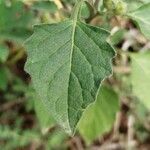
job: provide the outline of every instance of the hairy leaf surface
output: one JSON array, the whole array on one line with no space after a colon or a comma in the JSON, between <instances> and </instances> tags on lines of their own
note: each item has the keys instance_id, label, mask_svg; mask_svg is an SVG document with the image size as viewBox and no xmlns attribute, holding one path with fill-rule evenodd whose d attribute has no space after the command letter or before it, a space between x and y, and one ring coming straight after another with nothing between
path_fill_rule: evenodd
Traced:
<instances>
[{"instance_id":1,"label":"hairy leaf surface","mask_svg":"<svg viewBox=\"0 0 150 150\"><path fill-rule=\"evenodd\" d=\"M110 75L112 70L111 67L111 58L114 58L115 53L112 47L106 42L106 38L108 37L109 33L103 29L87 25L79 21L68 20L63 22L55 24L35 26L35 30L33 35L27 42L26 44L28 52L28 59L25 68L26 71L31 75L34 86L39 96L43 101L47 107L49 111L60 125L68 132L70 133L74 132L77 124L85 108L96 99L98 90L101 82L105 77Z\"/></svg>"},{"instance_id":2,"label":"hairy leaf surface","mask_svg":"<svg viewBox=\"0 0 150 150\"><path fill-rule=\"evenodd\" d=\"M55 123L54 119L50 116L47 110L46 108L45 110L45 107L40 99L38 99L35 95L34 98L34 106L36 115L40 125L43 130L44 130L53 126Z\"/></svg>"}]
</instances>

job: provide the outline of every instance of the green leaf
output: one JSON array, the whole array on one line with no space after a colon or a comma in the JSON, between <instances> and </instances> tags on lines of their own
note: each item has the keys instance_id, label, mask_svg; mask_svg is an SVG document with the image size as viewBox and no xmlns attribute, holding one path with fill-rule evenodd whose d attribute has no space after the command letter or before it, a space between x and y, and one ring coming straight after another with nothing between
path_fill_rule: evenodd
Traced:
<instances>
[{"instance_id":1,"label":"green leaf","mask_svg":"<svg viewBox=\"0 0 150 150\"><path fill-rule=\"evenodd\" d=\"M149 3L142 5L142 6L134 11L133 11L129 13L128 12L128 16L132 19L136 21L142 33L149 39L150 39L150 14L149 16L150 12L150 3Z\"/></svg>"},{"instance_id":2,"label":"green leaf","mask_svg":"<svg viewBox=\"0 0 150 150\"><path fill-rule=\"evenodd\" d=\"M99 136L101 136L105 133L111 130L112 127L115 119L116 114L119 109L119 103L117 94L111 89L107 87L103 86L100 91L97 98L96 102L89 106L85 112L84 112L78 127L81 134L87 142L88 143L92 142L94 140Z\"/></svg>"},{"instance_id":3,"label":"green leaf","mask_svg":"<svg viewBox=\"0 0 150 150\"><path fill-rule=\"evenodd\" d=\"M0 45L0 62L5 62L6 61L9 54L9 50L6 46L2 45Z\"/></svg>"},{"instance_id":4,"label":"green leaf","mask_svg":"<svg viewBox=\"0 0 150 150\"><path fill-rule=\"evenodd\" d=\"M128 12L131 11L132 11L138 8L144 4L148 3L150 1L148 0L128 0L124 1L127 3Z\"/></svg>"},{"instance_id":5,"label":"green leaf","mask_svg":"<svg viewBox=\"0 0 150 150\"><path fill-rule=\"evenodd\" d=\"M6 1L1 1L0 6L0 38L4 39L13 40L11 39L23 40L29 35L31 35L31 26L34 20L33 17L33 12L25 6L23 2L15 0L13 0L10 2L10 6L6 5Z\"/></svg>"},{"instance_id":6,"label":"green leaf","mask_svg":"<svg viewBox=\"0 0 150 150\"><path fill-rule=\"evenodd\" d=\"M92 6L88 3L83 3L81 10L81 16L86 19L90 16L90 9L92 9Z\"/></svg>"},{"instance_id":7,"label":"green leaf","mask_svg":"<svg viewBox=\"0 0 150 150\"><path fill-rule=\"evenodd\" d=\"M42 129L50 128L51 126L55 124L55 123L54 119L50 116L48 111L49 110L45 109L44 105L41 100L40 100L37 98L35 98L34 101L34 106L36 114L37 117L39 122Z\"/></svg>"},{"instance_id":8,"label":"green leaf","mask_svg":"<svg viewBox=\"0 0 150 150\"><path fill-rule=\"evenodd\" d=\"M5 1L2 1L0 4L0 30L6 30L19 27L20 28L24 28L26 25L26 27L30 25L29 24L31 25L31 20L33 16L32 12L26 8L25 7L23 3L23 2L15 0L12 0L11 5L9 6L6 5Z\"/></svg>"},{"instance_id":9,"label":"green leaf","mask_svg":"<svg viewBox=\"0 0 150 150\"><path fill-rule=\"evenodd\" d=\"M57 6L54 2L47 0L49 1L35 1L33 4L32 8L38 10L45 11L49 11L51 13L55 13L57 10Z\"/></svg>"},{"instance_id":10,"label":"green leaf","mask_svg":"<svg viewBox=\"0 0 150 150\"><path fill-rule=\"evenodd\" d=\"M141 102L141 104L142 102L149 111L150 109L150 96L149 92L150 86L150 52L146 52L148 53L134 54L131 55L132 61L132 70L131 79L133 92Z\"/></svg>"},{"instance_id":11,"label":"green leaf","mask_svg":"<svg viewBox=\"0 0 150 150\"><path fill-rule=\"evenodd\" d=\"M2 40L6 40L6 39L11 41L14 42L21 43L22 44L32 33L32 31L25 28L18 28L15 30L11 29L13 30L8 30L0 31L0 39Z\"/></svg>"},{"instance_id":12,"label":"green leaf","mask_svg":"<svg viewBox=\"0 0 150 150\"><path fill-rule=\"evenodd\" d=\"M34 87L40 98L44 101L45 105L53 116L53 117L68 133L72 133L75 129L78 122L81 117L82 113L86 107L96 99L98 90L101 82L105 78L110 75L112 71L111 66L111 59L114 57L115 53L112 47L107 43L106 38L108 37L109 33L103 29L85 24L79 21L71 19L57 24L43 25L35 26L34 33L31 38L27 41L26 45L28 52L28 59L25 68L26 71L31 75Z\"/></svg>"}]
</instances>

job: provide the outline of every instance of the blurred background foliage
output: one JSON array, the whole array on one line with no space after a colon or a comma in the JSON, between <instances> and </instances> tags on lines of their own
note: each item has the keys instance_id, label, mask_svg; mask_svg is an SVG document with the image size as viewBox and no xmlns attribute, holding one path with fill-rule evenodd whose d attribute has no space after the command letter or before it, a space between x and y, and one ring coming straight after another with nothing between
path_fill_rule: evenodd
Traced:
<instances>
[{"instance_id":1,"label":"blurred background foliage","mask_svg":"<svg viewBox=\"0 0 150 150\"><path fill-rule=\"evenodd\" d=\"M140 31L136 22L131 20L124 16L117 16L112 12L106 11L103 1L93 3L90 1L82 6L81 15L82 20L92 25L102 27L110 31L111 34L108 40L115 48L117 54L113 61L113 75L104 82L99 93L97 100L86 109L78 125L77 131L74 137L70 137L62 131L55 121L48 113L42 103L35 94L29 75L24 72L24 64L26 60L26 50L24 46L25 41L33 32L33 25L43 23L56 23L69 17L74 4L76 0L0 0L0 150L61 150L65 149L78 150L90 149L88 150L100 150L135 149L146 150L150 149L150 68L150 42ZM125 0L128 11L132 11L149 2L149 0Z\"/></svg>"}]
</instances>

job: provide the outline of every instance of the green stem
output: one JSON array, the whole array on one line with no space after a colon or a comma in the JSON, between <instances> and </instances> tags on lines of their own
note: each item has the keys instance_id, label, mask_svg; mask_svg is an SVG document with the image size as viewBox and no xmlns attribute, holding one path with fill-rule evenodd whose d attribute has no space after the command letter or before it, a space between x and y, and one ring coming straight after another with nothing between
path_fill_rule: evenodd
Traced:
<instances>
[{"instance_id":1,"label":"green stem","mask_svg":"<svg viewBox=\"0 0 150 150\"><path fill-rule=\"evenodd\" d=\"M84 0L78 0L75 5L72 13L71 18L72 19L75 21L77 21L79 19L80 15L79 16L80 12L81 6Z\"/></svg>"}]
</instances>

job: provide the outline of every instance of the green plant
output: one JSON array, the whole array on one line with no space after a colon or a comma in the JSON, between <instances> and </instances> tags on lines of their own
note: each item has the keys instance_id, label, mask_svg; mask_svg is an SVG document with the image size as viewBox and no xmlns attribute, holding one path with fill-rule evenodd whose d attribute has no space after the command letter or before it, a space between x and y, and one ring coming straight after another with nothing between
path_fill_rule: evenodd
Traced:
<instances>
[{"instance_id":1,"label":"green plant","mask_svg":"<svg viewBox=\"0 0 150 150\"><path fill-rule=\"evenodd\" d=\"M81 22L81 15L80 13L82 4L86 1L82 0L78 0L75 5L70 19L66 19L66 20L56 24L36 25L34 28L34 34L28 39L26 43L26 47L28 52L28 59L25 68L26 71L31 75L34 87L40 98L43 102L47 108L50 113L59 124L69 133L74 133L78 122L80 119L84 110L85 110L88 105L96 100L100 85L102 81L111 74L111 59L116 55L112 47L107 41L108 35L109 37L109 32L104 29L97 27L91 26L85 23L83 19ZM145 4L136 10L127 13L126 6L127 4L120 0L116 1L108 0L104 2L104 9L103 13L107 13L113 15L122 15L127 16L136 21L144 34L149 38L149 24L150 18L148 14L150 10L150 3Z\"/></svg>"},{"instance_id":2,"label":"green plant","mask_svg":"<svg viewBox=\"0 0 150 150\"><path fill-rule=\"evenodd\" d=\"M68 149L111 149L112 145L120 149L138 149L144 146L148 149L147 142L150 137L150 102L149 85L150 77L150 46L149 42L150 38L150 15L150 0L22 0L0 0L0 145L4 150L21 149L65 150Z\"/></svg>"}]
</instances>

